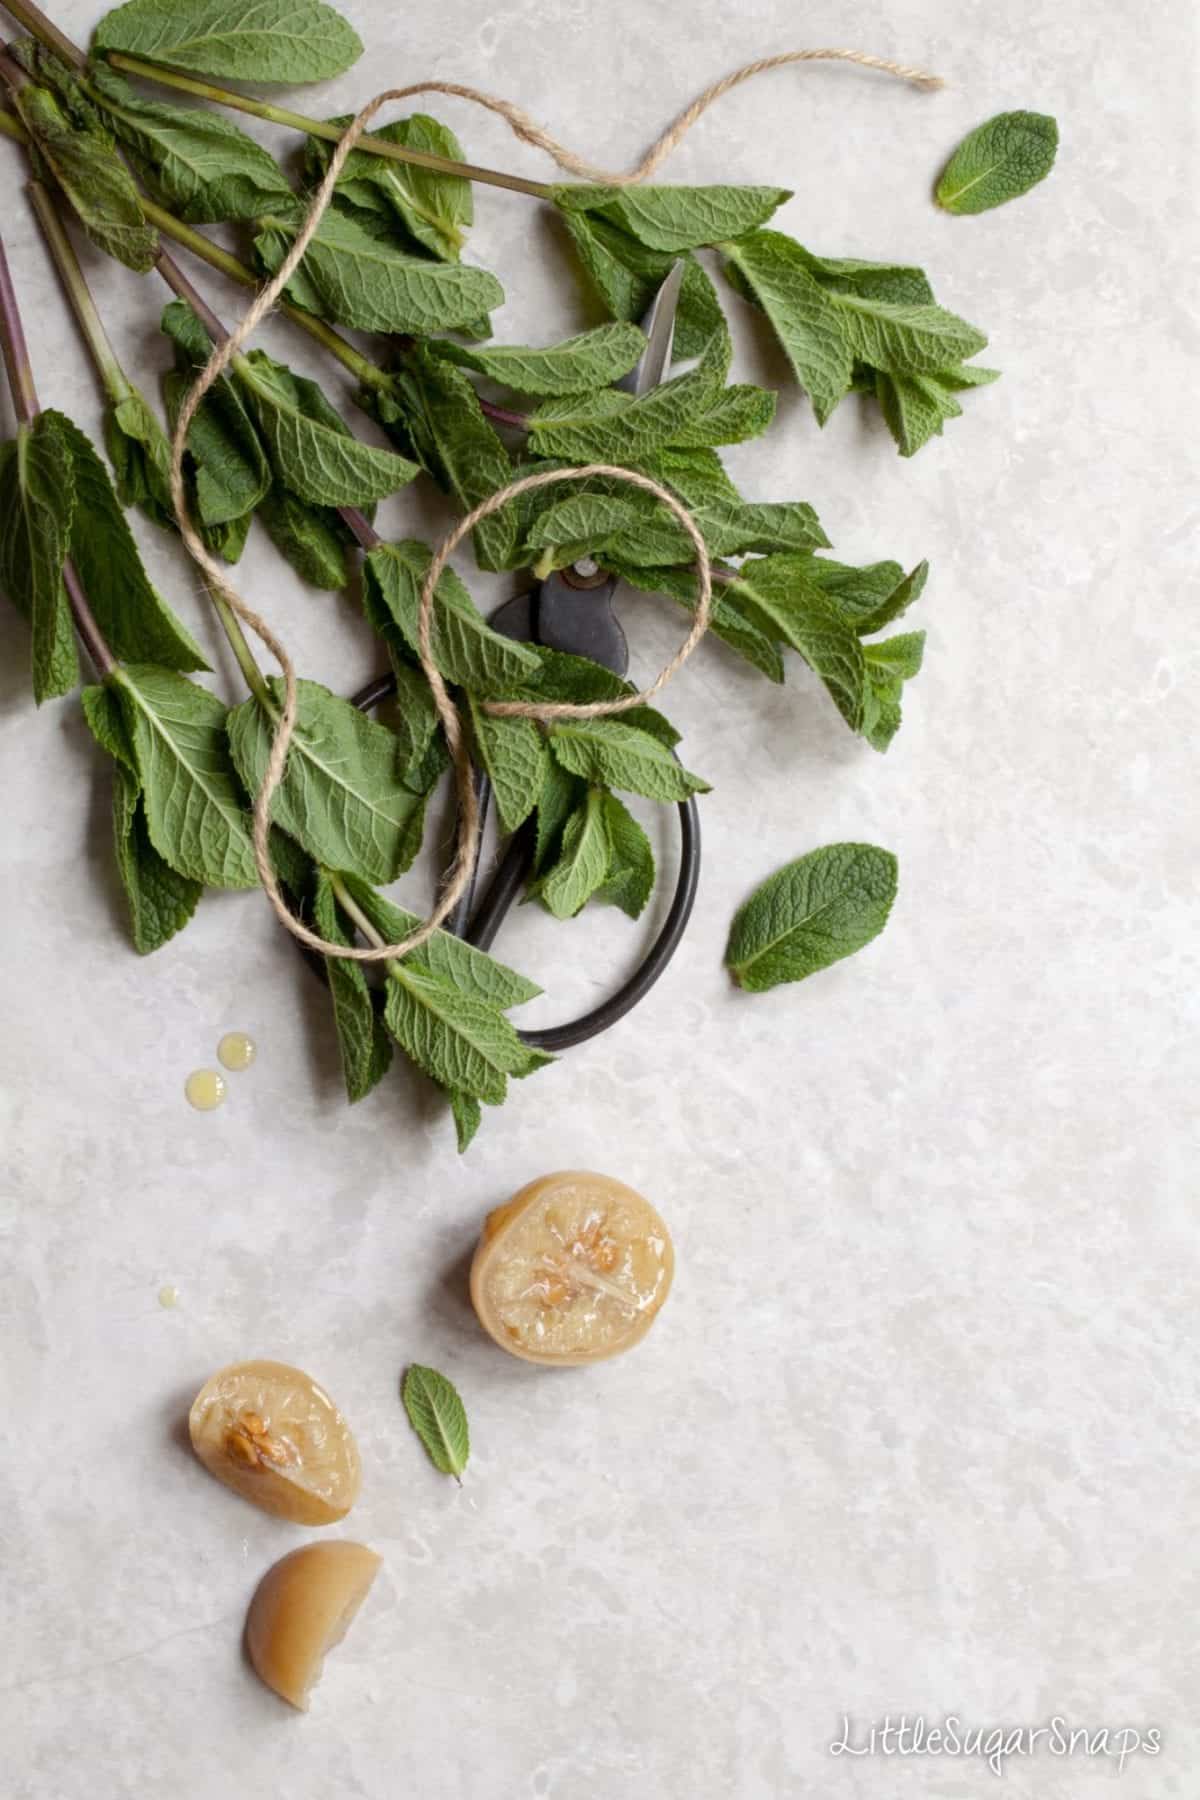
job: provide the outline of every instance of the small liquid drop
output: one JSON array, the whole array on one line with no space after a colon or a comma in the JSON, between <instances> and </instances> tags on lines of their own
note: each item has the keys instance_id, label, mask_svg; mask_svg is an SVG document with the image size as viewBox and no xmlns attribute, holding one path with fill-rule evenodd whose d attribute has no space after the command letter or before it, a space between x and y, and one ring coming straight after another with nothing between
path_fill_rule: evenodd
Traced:
<instances>
[{"instance_id":1,"label":"small liquid drop","mask_svg":"<svg viewBox=\"0 0 1200 1800\"><path fill-rule=\"evenodd\" d=\"M217 1047L217 1057L224 1067L231 1071L242 1072L249 1068L256 1058L257 1048L254 1040L244 1033L238 1032L229 1032L222 1037Z\"/></svg>"},{"instance_id":2,"label":"small liquid drop","mask_svg":"<svg viewBox=\"0 0 1200 1800\"><path fill-rule=\"evenodd\" d=\"M212 1110L221 1105L226 1096L226 1082L219 1072L209 1069L202 1069L191 1072L185 1083L185 1095L191 1107L203 1111Z\"/></svg>"},{"instance_id":3,"label":"small liquid drop","mask_svg":"<svg viewBox=\"0 0 1200 1800\"><path fill-rule=\"evenodd\" d=\"M165 1309L172 1309L177 1305L180 1297L180 1291L177 1286L169 1284L163 1286L158 1293L158 1303Z\"/></svg>"}]
</instances>

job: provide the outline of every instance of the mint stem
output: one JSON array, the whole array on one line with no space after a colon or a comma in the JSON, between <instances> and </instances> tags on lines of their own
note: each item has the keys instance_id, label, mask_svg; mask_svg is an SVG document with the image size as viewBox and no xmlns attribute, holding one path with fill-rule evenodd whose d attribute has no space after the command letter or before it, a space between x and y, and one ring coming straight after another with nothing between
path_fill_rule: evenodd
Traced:
<instances>
[{"instance_id":1,"label":"mint stem","mask_svg":"<svg viewBox=\"0 0 1200 1800\"><path fill-rule=\"evenodd\" d=\"M525 431L529 430L529 420L526 414L499 406L486 400L482 396L477 396L481 410L489 418L495 422Z\"/></svg>"},{"instance_id":2,"label":"mint stem","mask_svg":"<svg viewBox=\"0 0 1200 1800\"><path fill-rule=\"evenodd\" d=\"M343 128L220 87L122 53L108 52L106 59L111 66L155 84L171 88L272 123L335 143L343 136ZM552 197L550 185L403 146L381 138L364 136L355 147L362 152L525 194L544 200Z\"/></svg>"},{"instance_id":3,"label":"mint stem","mask_svg":"<svg viewBox=\"0 0 1200 1800\"><path fill-rule=\"evenodd\" d=\"M116 357L65 227L46 189L38 179L28 183L27 191L67 295L109 398L115 403L123 400L132 388Z\"/></svg>"},{"instance_id":4,"label":"mint stem","mask_svg":"<svg viewBox=\"0 0 1200 1800\"><path fill-rule=\"evenodd\" d=\"M20 423L27 428L37 418L40 408L18 304L3 242L0 237L0 344L14 404ZM99 676L104 680L116 667L116 662L93 614L77 572L68 559L63 565L62 578L77 632Z\"/></svg>"}]
</instances>

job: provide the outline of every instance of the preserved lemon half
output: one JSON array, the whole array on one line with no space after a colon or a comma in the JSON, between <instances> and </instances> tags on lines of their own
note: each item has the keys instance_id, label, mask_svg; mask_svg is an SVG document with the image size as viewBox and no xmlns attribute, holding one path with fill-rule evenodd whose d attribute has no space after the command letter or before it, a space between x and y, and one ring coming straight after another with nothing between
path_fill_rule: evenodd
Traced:
<instances>
[{"instance_id":1,"label":"preserved lemon half","mask_svg":"<svg viewBox=\"0 0 1200 1800\"><path fill-rule=\"evenodd\" d=\"M246 1649L254 1668L264 1682L298 1710L307 1710L311 1689L320 1678L325 1655L342 1640L374 1581L382 1558L364 1545L341 1540L308 1545L289 1553L267 1571L251 1601L246 1624Z\"/></svg>"},{"instance_id":2,"label":"preserved lemon half","mask_svg":"<svg viewBox=\"0 0 1200 1800\"><path fill-rule=\"evenodd\" d=\"M608 1176L568 1170L539 1178L489 1215L473 1260L470 1283L472 1301L483 1328L508 1352L534 1362L567 1366L593 1362L629 1349L643 1338L668 1295L674 1271L674 1251L667 1227L655 1208L638 1193Z\"/></svg>"},{"instance_id":3,"label":"preserved lemon half","mask_svg":"<svg viewBox=\"0 0 1200 1800\"><path fill-rule=\"evenodd\" d=\"M298 1523L320 1526L343 1518L357 1498L362 1476L357 1445L344 1419L325 1391L303 1371L274 1361L258 1360L231 1365L215 1373L200 1391L189 1413L189 1434L197 1457L217 1479L270 1513Z\"/></svg>"}]
</instances>

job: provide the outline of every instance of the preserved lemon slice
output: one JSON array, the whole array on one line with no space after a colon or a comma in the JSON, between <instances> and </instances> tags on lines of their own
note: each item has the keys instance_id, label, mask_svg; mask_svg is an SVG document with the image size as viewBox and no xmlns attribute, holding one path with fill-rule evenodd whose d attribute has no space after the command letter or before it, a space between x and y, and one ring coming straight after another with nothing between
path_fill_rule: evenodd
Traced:
<instances>
[{"instance_id":1,"label":"preserved lemon slice","mask_svg":"<svg viewBox=\"0 0 1200 1800\"><path fill-rule=\"evenodd\" d=\"M355 1440L340 1412L323 1389L301 1370L268 1359L233 1364L215 1373L196 1396L189 1417L189 1433L198 1458L218 1480L272 1514L303 1524L328 1524L344 1517L358 1496L361 1479L360 1459Z\"/></svg>"},{"instance_id":2,"label":"preserved lemon slice","mask_svg":"<svg viewBox=\"0 0 1200 1800\"><path fill-rule=\"evenodd\" d=\"M573 1365L595 1361L628 1350L644 1336L669 1293L675 1264L669 1231L654 1207L636 1192L608 1176L568 1170L538 1179L488 1216L471 1268L471 1298L481 1324L497 1343L516 1356L544 1364Z\"/></svg>"},{"instance_id":3,"label":"preserved lemon slice","mask_svg":"<svg viewBox=\"0 0 1200 1800\"><path fill-rule=\"evenodd\" d=\"M298 1710L307 1710L311 1690L320 1678L325 1654L341 1642L374 1581L382 1559L365 1545L344 1541L315 1543L291 1552L271 1567L260 1583L251 1602L246 1621L246 1648L254 1669L267 1685Z\"/></svg>"}]
</instances>

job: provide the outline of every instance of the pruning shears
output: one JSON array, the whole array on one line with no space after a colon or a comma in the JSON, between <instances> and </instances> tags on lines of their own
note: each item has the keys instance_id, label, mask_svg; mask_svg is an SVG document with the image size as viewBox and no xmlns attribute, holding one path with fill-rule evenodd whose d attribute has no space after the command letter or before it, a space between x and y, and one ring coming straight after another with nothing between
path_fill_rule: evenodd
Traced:
<instances>
[{"instance_id":1,"label":"pruning shears","mask_svg":"<svg viewBox=\"0 0 1200 1800\"><path fill-rule=\"evenodd\" d=\"M502 604L490 616L489 625L502 636L588 658L623 678L629 666L628 642L612 605L625 584L587 558L552 574ZM682 938L696 897L700 858L699 819L694 795L679 803L680 861L675 893L665 921L638 968L608 999L580 1018L552 1028L522 1030L519 1035L530 1046L554 1052L584 1041L613 1025L644 997L664 970ZM536 821L528 820L511 836L480 901L474 902L484 826L490 802L490 784L483 770L474 770L480 827L471 881L445 928L482 950L489 950L532 870L536 837ZM638 396L648 392L669 377L683 263L677 261L664 280L641 325L648 341L637 364L617 385ZM381 677L355 696L355 703L368 711L395 690L393 677Z\"/></svg>"}]
</instances>

